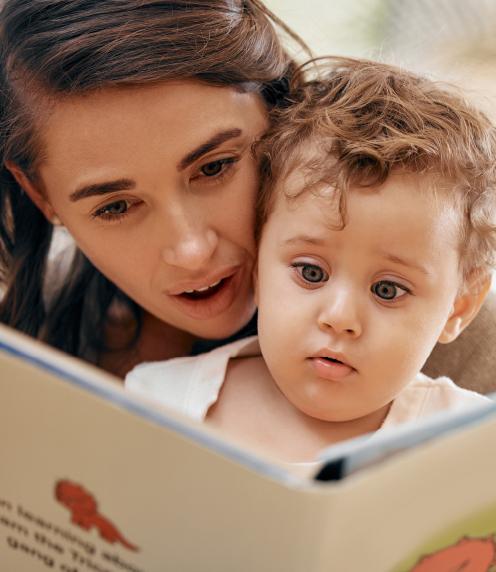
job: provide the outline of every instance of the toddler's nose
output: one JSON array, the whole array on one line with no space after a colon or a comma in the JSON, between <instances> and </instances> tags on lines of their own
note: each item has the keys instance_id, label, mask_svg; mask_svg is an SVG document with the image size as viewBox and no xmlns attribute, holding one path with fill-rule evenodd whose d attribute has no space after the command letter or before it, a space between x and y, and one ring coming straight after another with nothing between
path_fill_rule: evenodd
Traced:
<instances>
[{"instance_id":1,"label":"toddler's nose","mask_svg":"<svg viewBox=\"0 0 496 572\"><path fill-rule=\"evenodd\" d=\"M336 288L330 291L329 295L318 316L318 324L320 328L326 331L331 330L338 334L345 334L356 338L360 336L362 332L362 326L356 301L352 293L344 288L339 290Z\"/></svg>"}]
</instances>

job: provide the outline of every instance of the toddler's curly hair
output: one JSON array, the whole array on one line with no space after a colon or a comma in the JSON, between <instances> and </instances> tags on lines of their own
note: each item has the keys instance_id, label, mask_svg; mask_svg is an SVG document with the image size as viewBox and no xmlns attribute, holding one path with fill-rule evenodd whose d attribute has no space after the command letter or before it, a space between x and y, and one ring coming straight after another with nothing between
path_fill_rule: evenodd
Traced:
<instances>
[{"instance_id":1,"label":"toddler's curly hair","mask_svg":"<svg viewBox=\"0 0 496 572\"><path fill-rule=\"evenodd\" d=\"M257 239L272 209L276 194L284 191L284 182L291 173L300 170L306 182L298 192L318 187L321 183L335 187L338 194L342 226L346 224L346 193L353 187L377 188L394 172L406 172L432 175L436 192L448 193L461 212L460 239L461 270L465 279L475 270L487 272L496 263L496 129L486 115L467 102L457 89L394 66L362 59L332 57L306 63L319 71L316 76L293 90L286 106L273 112L271 127L257 146L260 159L262 179L257 211Z\"/></svg>"}]
</instances>

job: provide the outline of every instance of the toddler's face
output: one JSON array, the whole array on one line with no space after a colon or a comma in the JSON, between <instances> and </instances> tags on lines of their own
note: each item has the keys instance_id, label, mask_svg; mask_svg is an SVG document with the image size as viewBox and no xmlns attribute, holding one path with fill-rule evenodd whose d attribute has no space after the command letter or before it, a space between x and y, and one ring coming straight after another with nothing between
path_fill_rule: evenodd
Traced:
<instances>
[{"instance_id":1,"label":"toddler's face","mask_svg":"<svg viewBox=\"0 0 496 572\"><path fill-rule=\"evenodd\" d=\"M280 389L297 408L310 416L327 421L345 421L385 412L393 399L417 374L443 331L452 311L460 285L457 212L444 199L435 197L427 187L431 181L426 177L399 174L392 175L380 189L351 189L346 198L348 220L343 230L332 228L339 220L336 203L330 189L318 196L308 191L289 202L280 191L272 212L264 228L260 243L258 273L259 336L263 354L270 371ZM293 184L291 176L284 184Z\"/></svg>"}]
</instances>

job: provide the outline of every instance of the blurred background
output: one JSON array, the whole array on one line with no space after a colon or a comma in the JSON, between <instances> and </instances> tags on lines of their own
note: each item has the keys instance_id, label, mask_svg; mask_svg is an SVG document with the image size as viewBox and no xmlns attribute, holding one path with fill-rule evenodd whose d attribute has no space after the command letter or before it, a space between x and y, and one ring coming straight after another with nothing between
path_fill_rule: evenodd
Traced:
<instances>
[{"instance_id":1,"label":"blurred background","mask_svg":"<svg viewBox=\"0 0 496 572\"><path fill-rule=\"evenodd\" d=\"M264 0L268 7L302 37L317 56L329 54L364 57L398 65L462 87L469 98L496 122L496 0ZM491 288L496 292L496 276ZM300 59L306 59L305 54L299 54Z\"/></svg>"},{"instance_id":2,"label":"blurred background","mask_svg":"<svg viewBox=\"0 0 496 572\"><path fill-rule=\"evenodd\" d=\"M361 56L396 64L464 87L470 97L496 120L496 0L276 0L265 0L268 7L294 29L308 44L317 55L331 54Z\"/></svg>"},{"instance_id":3,"label":"blurred background","mask_svg":"<svg viewBox=\"0 0 496 572\"><path fill-rule=\"evenodd\" d=\"M470 98L496 121L496 0L264 0L266 5L304 39L316 55L334 54L365 57L399 65L462 86ZM63 249L67 243L66 230L59 226L60 242L54 241L53 256L58 252L57 243ZM300 53L299 57L302 61L308 57ZM496 278L492 286L496 292Z\"/></svg>"}]
</instances>

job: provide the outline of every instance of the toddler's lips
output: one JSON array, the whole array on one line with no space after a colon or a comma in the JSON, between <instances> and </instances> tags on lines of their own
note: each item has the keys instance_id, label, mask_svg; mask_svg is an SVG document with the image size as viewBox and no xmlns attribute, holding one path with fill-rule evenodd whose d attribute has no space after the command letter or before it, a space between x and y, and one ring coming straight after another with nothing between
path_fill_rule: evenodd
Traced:
<instances>
[{"instance_id":1,"label":"toddler's lips","mask_svg":"<svg viewBox=\"0 0 496 572\"><path fill-rule=\"evenodd\" d=\"M340 381L356 371L353 367L338 359L324 356L316 356L311 358L310 359L311 365L318 377L332 381Z\"/></svg>"}]
</instances>

